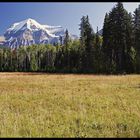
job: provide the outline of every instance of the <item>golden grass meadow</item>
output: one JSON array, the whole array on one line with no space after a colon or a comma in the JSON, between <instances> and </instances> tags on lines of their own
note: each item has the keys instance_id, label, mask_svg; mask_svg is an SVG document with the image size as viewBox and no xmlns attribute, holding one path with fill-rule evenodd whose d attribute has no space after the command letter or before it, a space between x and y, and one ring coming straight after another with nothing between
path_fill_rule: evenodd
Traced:
<instances>
[{"instance_id":1,"label":"golden grass meadow","mask_svg":"<svg viewBox=\"0 0 140 140\"><path fill-rule=\"evenodd\" d=\"M54 74L28 73L0 73L0 137L140 137L140 75L109 76L101 75L94 75Z\"/></svg>"}]
</instances>

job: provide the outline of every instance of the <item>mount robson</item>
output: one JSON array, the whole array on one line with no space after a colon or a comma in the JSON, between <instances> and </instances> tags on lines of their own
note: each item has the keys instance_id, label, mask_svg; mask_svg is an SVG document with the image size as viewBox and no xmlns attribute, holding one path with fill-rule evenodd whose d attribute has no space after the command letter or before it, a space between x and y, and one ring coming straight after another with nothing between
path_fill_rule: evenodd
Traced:
<instances>
[{"instance_id":1,"label":"mount robson","mask_svg":"<svg viewBox=\"0 0 140 140\"><path fill-rule=\"evenodd\" d=\"M16 23L15 23L7 29L3 36L0 36L0 45L12 48L16 48L22 46L28 46L34 44L48 44L63 43L64 38L65 34L65 32L64 28L60 26L56 26L42 25L35 20L30 18L27 19ZM73 40L78 39L78 36L70 34L70 38Z\"/></svg>"}]
</instances>

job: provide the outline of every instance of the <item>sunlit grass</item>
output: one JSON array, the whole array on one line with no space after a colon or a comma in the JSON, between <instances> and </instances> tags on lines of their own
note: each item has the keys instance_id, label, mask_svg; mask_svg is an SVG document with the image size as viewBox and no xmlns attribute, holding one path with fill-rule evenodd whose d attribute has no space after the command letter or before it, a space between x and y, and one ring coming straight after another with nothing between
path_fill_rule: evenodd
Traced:
<instances>
[{"instance_id":1,"label":"sunlit grass","mask_svg":"<svg viewBox=\"0 0 140 140\"><path fill-rule=\"evenodd\" d=\"M140 75L111 76L95 75L76 75L68 74L70 75L48 74L24 73L0 73L0 137L140 137Z\"/></svg>"}]
</instances>

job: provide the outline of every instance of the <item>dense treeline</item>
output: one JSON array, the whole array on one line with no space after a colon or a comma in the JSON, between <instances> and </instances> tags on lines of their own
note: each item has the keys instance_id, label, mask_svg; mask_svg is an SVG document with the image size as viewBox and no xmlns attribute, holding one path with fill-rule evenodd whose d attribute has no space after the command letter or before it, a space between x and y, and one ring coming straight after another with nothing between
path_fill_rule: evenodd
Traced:
<instances>
[{"instance_id":1,"label":"dense treeline","mask_svg":"<svg viewBox=\"0 0 140 140\"><path fill-rule=\"evenodd\" d=\"M65 33L65 38L63 44L45 45L42 44L38 45L34 45L26 47L20 47L16 49L12 49L3 47L0 48L0 71L34 71L51 72L88 73L133 73L140 73L140 6L135 10L133 16L125 10L122 3L118 2L112 9L109 13L106 13L104 21L103 30L103 34L101 37L98 33L98 27L95 34L89 21L89 17L84 15L81 19L80 28L80 39L78 40L72 41L69 36L68 29Z\"/></svg>"}]
</instances>

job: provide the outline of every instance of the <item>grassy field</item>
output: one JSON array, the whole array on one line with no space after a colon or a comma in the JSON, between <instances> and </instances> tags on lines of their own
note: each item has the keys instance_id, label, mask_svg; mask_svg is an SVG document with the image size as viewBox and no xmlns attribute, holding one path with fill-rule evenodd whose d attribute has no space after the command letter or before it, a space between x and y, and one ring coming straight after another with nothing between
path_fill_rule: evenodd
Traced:
<instances>
[{"instance_id":1,"label":"grassy field","mask_svg":"<svg viewBox=\"0 0 140 140\"><path fill-rule=\"evenodd\" d=\"M140 137L140 75L111 76L95 75L73 75L71 74L67 75L47 74L25 73L0 73L0 137Z\"/></svg>"}]
</instances>

